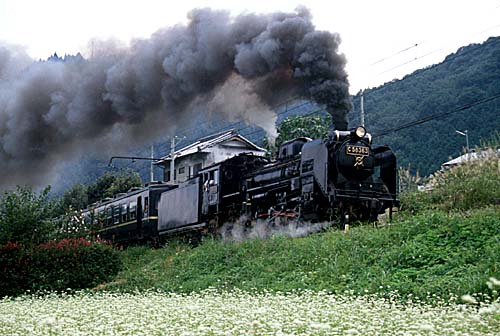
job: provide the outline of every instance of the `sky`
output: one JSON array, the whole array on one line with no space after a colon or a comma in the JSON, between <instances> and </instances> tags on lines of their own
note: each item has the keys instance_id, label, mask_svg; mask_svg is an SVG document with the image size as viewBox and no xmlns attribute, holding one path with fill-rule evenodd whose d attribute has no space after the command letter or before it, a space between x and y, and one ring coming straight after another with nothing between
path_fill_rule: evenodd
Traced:
<instances>
[{"instance_id":1,"label":"sky","mask_svg":"<svg viewBox=\"0 0 500 336\"><path fill-rule=\"evenodd\" d=\"M342 1L328 0L243 1L197 0L168 1L152 0L131 1L121 0L91 0L81 1L59 0L30 1L26 0L0 0L0 43L22 45L33 59L45 59L55 52L60 55L81 53L88 56L90 52L89 40L115 38L126 43L135 38L147 38L158 29L187 22L187 14L191 9L206 7L229 10L234 16L245 12L267 13L277 11L292 11L300 4L310 9L317 29L339 33L342 39L341 50L348 59L347 69L350 83L350 91L353 95L362 89L376 86L401 77L413 71L442 61L446 55L456 51L461 46L485 41L489 36L500 36L500 0L453 1L447 0L394 1L388 0L366 1L346 0Z\"/></svg>"}]
</instances>

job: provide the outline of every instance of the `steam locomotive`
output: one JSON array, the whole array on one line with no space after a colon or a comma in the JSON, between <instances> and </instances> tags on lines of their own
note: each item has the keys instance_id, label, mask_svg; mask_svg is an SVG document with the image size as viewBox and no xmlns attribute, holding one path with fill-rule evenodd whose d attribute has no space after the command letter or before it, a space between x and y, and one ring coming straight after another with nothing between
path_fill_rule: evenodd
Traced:
<instances>
[{"instance_id":1,"label":"steam locomotive","mask_svg":"<svg viewBox=\"0 0 500 336\"><path fill-rule=\"evenodd\" d=\"M280 145L276 160L250 154L241 154L200 170L195 177L176 185L153 183L106 200L85 210L83 214L87 223L96 225L100 237L117 242L126 242L147 239L158 239L164 236L190 231L203 232L217 232L223 223L244 220L244 225L251 226L259 220L264 220L270 225L286 225L288 221L321 222L326 221L335 222L341 227L353 220L376 220L378 215L398 204L396 189L396 157L388 146L371 146L372 139L363 126L347 131L333 130L326 139L297 138Z\"/></svg>"}]
</instances>

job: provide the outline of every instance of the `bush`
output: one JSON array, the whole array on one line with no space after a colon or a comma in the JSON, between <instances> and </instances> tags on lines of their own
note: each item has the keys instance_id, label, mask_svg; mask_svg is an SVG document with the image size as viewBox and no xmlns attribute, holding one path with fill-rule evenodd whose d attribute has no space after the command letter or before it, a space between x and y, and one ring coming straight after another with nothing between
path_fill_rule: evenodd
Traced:
<instances>
[{"instance_id":1,"label":"bush","mask_svg":"<svg viewBox=\"0 0 500 336\"><path fill-rule=\"evenodd\" d=\"M121 264L118 252L109 245L102 242L92 242L83 238L74 238L57 241L52 241L38 246L33 252L31 256L31 268L30 281L32 289L36 291L42 290L59 291L70 289L80 289L93 287L103 282L108 280L120 270Z\"/></svg>"},{"instance_id":2,"label":"bush","mask_svg":"<svg viewBox=\"0 0 500 336\"><path fill-rule=\"evenodd\" d=\"M83 238L73 238L57 241L53 241L36 246L28 250L25 246L17 243L8 243L0 247L0 297L7 295L12 296L20 294L28 289L35 291L61 291L90 288L108 280L118 273L121 267L121 261L117 252L110 245L103 242L92 242Z\"/></svg>"},{"instance_id":3,"label":"bush","mask_svg":"<svg viewBox=\"0 0 500 336\"><path fill-rule=\"evenodd\" d=\"M7 244L0 246L0 296L8 295L11 296L19 294L23 291L28 288L28 274L29 270L27 252L22 244L9 242Z\"/></svg>"},{"instance_id":4,"label":"bush","mask_svg":"<svg viewBox=\"0 0 500 336\"><path fill-rule=\"evenodd\" d=\"M15 191L5 191L0 200L0 244L5 244L10 241L15 241L27 246L33 246L47 241L49 235L54 229L53 224L51 221L55 213L56 206L55 202L49 199L50 186L46 188L38 194L32 191L30 187L24 186L18 186Z\"/></svg>"},{"instance_id":5,"label":"bush","mask_svg":"<svg viewBox=\"0 0 500 336\"><path fill-rule=\"evenodd\" d=\"M500 178L499 159L498 155L493 154L487 158L469 162L452 168L448 170L437 173L431 180L435 187L432 193L432 201L438 205L438 207L448 211L452 209L465 210L487 206L495 203L496 199L500 199Z\"/></svg>"},{"instance_id":6,"label":"bush","mask_svg":"<svg viewBox=\"0 0 500 336\"><path fill-rule=\"evenodd\" d=\"M484 158L464 163L460 165L436 172L434 175L430 176L428 184L431 190L424 192L407 192L401 194L401 209L412 214L418 213L426 209L439 209L447 211L456 210L460 210L464 211L472 209L476 209L495 204L500 198L500 181L499 154L490 149L490 155Z\"/></svg>"}]
</instances>

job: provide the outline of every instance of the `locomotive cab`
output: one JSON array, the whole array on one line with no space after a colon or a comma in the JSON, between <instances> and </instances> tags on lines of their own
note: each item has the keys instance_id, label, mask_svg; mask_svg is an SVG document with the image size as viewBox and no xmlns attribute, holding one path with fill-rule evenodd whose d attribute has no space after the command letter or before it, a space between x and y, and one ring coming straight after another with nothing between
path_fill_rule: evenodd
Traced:
<instances>
[{"instance_id":1,"label":"locomotive cab","mask_svg":"<svg viewBox=\"0 0 500 336\"><path fill-rule=\"evenodd\" d=\"M282 160L289 158L294 157L300 154L303 147L305 143L312 141L313 140L307 137L301 137L286 142L281 145L279 149L278 157L281 161Z\"/></svg>"}]
</instances>

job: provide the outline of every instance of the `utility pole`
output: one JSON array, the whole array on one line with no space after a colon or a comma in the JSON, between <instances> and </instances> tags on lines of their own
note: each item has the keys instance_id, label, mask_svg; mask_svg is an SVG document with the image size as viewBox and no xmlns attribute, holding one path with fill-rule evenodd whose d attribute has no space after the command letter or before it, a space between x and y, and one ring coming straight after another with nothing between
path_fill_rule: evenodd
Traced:
<instances>
[{"instance_id":1,"label":"utility pole","mask_svg":"<svg viewBox=\"0 0 500 336\"><path fill-rule=\"evenodd\" d=\"M455 131L455 132L463 136L465 136L466 140L466 153L469 153L469 145L468 130L466 130L463 132L456 130Z\"/></svg>"},{"instance_id":2,"label":"utility pole","mask_svg":"<svg viewBox=\"0 0 500 336\"><path fill-rule=\"evenodd\" d=\"M180 144L186 138L185 136L181 138L180 139L180 140L176 142L176 140L180 138L177 136L173 136L171 137L170 154L170 160L171 158L170 165L170 183L174 184L175 170L175 149L176 145Z\"/></svg>"},{"instance_id":3,"label":"utility pole","mask_svg":"<svg viewBox=\"0 0 500 336\"><path fill-rule=\"evenodd\" d=\"M360 110L361 124L364 128L365 124L364 106L364 90L362 90L361 93Z\"/></svg>"},{"instance_id":4,"label":"utility pole","mask_svg":"<svg viewBox=\"0 0 500 336\"><path fill-rule=\"evenodd\" d=\"M171 160L170 165L170 182L173 183L174 183L175 164L174 160L175 160L174 154L175 150L175 142L176 136L172 136L171 138L170 155Z\"/></svg>"},{"instance_id":5,"label":"utility pole","mask_svg":"<svg viewBox=\"0 0 500 336\"><path fill-rule=\"evenodd\" d=\"M152 143L151 148L151 157L150 172L150 182L153 182L154 180L154 168L153 164L154 154L154 146Z\"/></svg>"}]
</instances>

